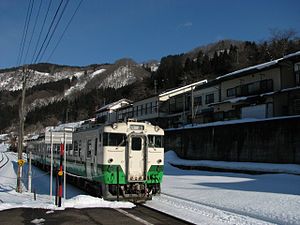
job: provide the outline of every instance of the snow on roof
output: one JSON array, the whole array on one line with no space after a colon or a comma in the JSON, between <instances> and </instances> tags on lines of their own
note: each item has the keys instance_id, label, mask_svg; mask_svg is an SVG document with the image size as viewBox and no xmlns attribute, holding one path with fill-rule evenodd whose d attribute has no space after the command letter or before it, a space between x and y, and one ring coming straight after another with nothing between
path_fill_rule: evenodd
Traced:
<instances>
[{"instance_id":1,"label":"snow on roof","mask_svg":"<svg viewBox=\"0 0 300 225\"><path fill-rule=\"evenodd\" d=\"M255 96L242 96L244 97L240 97L228 99L221 102L218 102L214 103L208 105L211 106L227 103L237 103L237 102L246 100L253 97L257 97Z\"/></svg>"},{"instance_id":2,"label":"snow on roof","mask_svg":"<svg viewBox=\"0 0 300 225\"><path fill-rule=\"evenodd\" d=\"M245 72L253 70L261 70L272 66L277 64L281 61L291 58L291 57L300 56L300 51L284 56L285 57L281 58L268 62L256 65L245 68L220 76L215 79L218 80L220 80L219 79L231 76Z\"/></svg>"},{"instance_id":3,"label":"snow on roof","mask_svg":"<svg viewBox=\"0 0 300 225\"><path fill-rule=\"evenodd\" d=\"M283 57L283 59L287 59L291 57L300 56L300 51L293 53L287 55Z\"/></svg>"},{"instance_id":4,"label":"snow on roof","mask_svg":"<svg viewBox=\"0 0 300 225\"><path fill-rule=\"evenodd\" d=\"M283 59L284 58L282 58L268 62L260 64L253 66L248 67L243 69L232 72L218 77L215 79L217 80L227 77L231 76L245 72L253 70L261 70L277 64L279 61Z\"/></svg>"},{"instance_id":5,"label":"snow on roof","mask_svg":"<svg viewBox=\"0 0 300 225\"><path fill-rule=\"evenodd\" d=\"M162 101L166 101L170 98L180 94L185 93L192 90L193 89L197 86L203 84L207 83L208 81L205 79L185 86L174 89L164 92L160 94L159 95L159 100Z\"/></svg>"},{"instance_id":6,"label":"snow on roof","mask_svg":"<svg viewBox=\"0 0 300 225\"><path fill-rule=\"evenodd\" d=\"M106 105L97 110L97 112L104 111L109 110L107 111L119 109L120 108L124 106L125 104L126 106L132 103L133 102L127 99L121 99L117 101Z\"/></svg>"},{"instance_id":7,"label":"snow on roof","mask_svg":"<svg viewBox=\"0 0 300 225\"><path fill-rule=\"evenodd\" d=\"M187 129L191 129L209 127L222 126L224 125L237 124L253 122L268 121L273 120L288 119L295 118L299 118L300 120L300 115L296 115L294 116L290 116L276 117L261 119L251 118L247 118L234 120L222 121L218 121L209 123L199 124L188 124L182 127L177 128L173 128L165 129L165 131L171 131Z\"/></svg>"},{"instance_id":8,"label":"snow on roof","mask_svg":"<svg viewBox=\"0 0 300 225\"><path fill-rule=\"evenodd\" d=\"M62 131L66 128L70 128L74 129L80 127L83 122L84 124L84 121L80 121L76 122L70 123L61 124L57 126L50 126L45 128L47 132L48 131Z\"/></svg>"}]
</instances>

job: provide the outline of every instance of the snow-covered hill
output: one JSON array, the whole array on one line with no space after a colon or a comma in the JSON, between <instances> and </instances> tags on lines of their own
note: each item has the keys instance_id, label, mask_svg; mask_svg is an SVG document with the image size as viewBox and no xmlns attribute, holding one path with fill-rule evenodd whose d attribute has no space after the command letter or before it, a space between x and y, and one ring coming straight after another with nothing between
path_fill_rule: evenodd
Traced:
<instances>
[{"instance_id":1,"label":"snow-covered hill","mask_svg":"<svg viewBox=\"0 0 300 225\"><path fill-rule=\"evenodd\" d=\"M39 108L47 105L51 103L65 99L70 99L81 94L81 92L88 92L89 90L103 88L113 88L117 89L141 80L150 76L150 73L145 70L142 66L137 64L131 60L118 60L115 64L103 65L96 65L84 67L68 67L62 68L58 67L50 72L42 72L32 69L30 69L28 73L27 86L28 91L32 88L38 89L40 91L33 91L27 100L27 112L39 107ZM9 72L0 72L0 91L13 92L21 90L22 86L22 69L17 69ZM48 90L45 84L48 84L52 82L56 82L69 79L71 84L62 90L58 91ZM14 104L18 104L16 100ZM52 68L56 66L53 64ZM11 99L7 99L11 102Z\"/></svg>"}]
</instances>

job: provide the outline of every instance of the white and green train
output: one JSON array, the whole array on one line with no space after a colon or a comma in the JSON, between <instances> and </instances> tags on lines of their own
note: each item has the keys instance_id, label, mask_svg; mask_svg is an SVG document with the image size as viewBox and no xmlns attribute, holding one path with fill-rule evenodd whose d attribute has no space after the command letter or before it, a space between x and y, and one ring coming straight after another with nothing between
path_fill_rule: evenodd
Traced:
<instances>
[{"instance_id":1,"label":"white and green train","mask_svg":"<svg viewBox=\"0 0 300 225\"><path fill-rule=\"evenodd\" d=\"M99 125L95 124L83 125L74 131L72 137L72 145L67 145L66 158L67 163L66 168L68 176L68 181L71 181L92 194L101 196L106 199L112 200L117 199L142 200L151 199L152 195L159 194L163 175L164 159L163 137L165 132L162 129L147 122L128 121L124 122L114 123L110 125ZM39 139L31 143L33 147L33 162L37 165L46 169L50 169L50 145L43 144L43 140ZM59 168L59 145L54 145L54 167Z\"/></svg>"}]
</instances>

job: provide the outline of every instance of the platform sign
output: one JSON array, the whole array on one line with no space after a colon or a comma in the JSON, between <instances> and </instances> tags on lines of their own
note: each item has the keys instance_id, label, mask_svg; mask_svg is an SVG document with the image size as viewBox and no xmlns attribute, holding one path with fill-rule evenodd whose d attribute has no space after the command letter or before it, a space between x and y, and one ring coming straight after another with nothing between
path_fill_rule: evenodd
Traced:
<instances>
[{"instance_id":1,"label":"platform sign","mask_svg":"<svg viewBox=\"0 0 300 225\"><path fill-rule=\"evenodd\" d=\"M45 133L45 143L47 144L51 144L51 136L52 134L52 138L53 144L60 144L65 142L64 139L65 137L66 139L66 144L72 144L72 129L65 129L65 131L52 131L52 132L47 130Z\"/></svg>"}]
</instances>

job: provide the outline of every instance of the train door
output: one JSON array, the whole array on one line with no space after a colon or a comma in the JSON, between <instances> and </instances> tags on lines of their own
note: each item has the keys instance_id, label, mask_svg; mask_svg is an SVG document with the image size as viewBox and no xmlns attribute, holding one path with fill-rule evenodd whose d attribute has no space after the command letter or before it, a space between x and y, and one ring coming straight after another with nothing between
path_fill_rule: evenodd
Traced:
<instances>
[{"instance_id":1,"label":"train door","mask_svg":"<svg viewBox=\"0 0 300 225\"><path fill-rule=\"evenodd\" d=\"M146 143L145 145L146 140L145 136L141 135L137 135L136 134L132 135L129 135L128 144L128 155L127 160L128 158L127 169L127 178L129 182L138 181L144 181L146 177L146 172L145 168L146 164L145 165L147 155L146 154Z\"/></svg>"}]
</instances>

